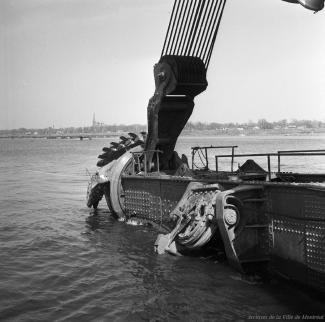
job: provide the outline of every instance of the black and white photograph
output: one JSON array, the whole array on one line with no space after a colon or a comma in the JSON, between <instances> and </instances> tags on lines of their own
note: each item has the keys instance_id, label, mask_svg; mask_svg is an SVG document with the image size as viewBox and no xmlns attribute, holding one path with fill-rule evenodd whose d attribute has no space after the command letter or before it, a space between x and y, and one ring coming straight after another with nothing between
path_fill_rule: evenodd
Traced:
<instances>
[{"instance_id":1,"label":"black and white photograph","mask_svg":"<svg viewBox=\"0 0 325 322\"><path fill-rule=\"evenodd\" d=\"M325 0L0 0L0 322L141 322L304 321L325 321Z\"/></svg>"}]
</instances>

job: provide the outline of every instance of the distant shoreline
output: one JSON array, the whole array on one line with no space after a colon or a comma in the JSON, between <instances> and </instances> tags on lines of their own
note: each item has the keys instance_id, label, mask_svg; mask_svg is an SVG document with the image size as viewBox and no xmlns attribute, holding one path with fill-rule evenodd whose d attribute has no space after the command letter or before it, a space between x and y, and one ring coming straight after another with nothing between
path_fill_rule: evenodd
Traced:
<instances>
[{"instance_id":1,"label":"distant shoreline","mask_svg":"<svg viewBox=\"0 0 325 322\"><path fill-rule=\"evenodd\" d=\"M325 128L320 128L316 129L305 130L293 129L285 129L277 130L273 129L263 130L252 130L248 129L240 130L235 129L219 130L185 130L181 133L180 137L196 137L213 136L220 137L225 136L234 137L267 136L316 136L325 135ZM120 131L118 132L94 133L86 133L60 134L45 135L31 134L0 134L0 139L9 139L22 138L45 139L74 139L83 140L99 138L106 138L115 137L124 135L128 132L124 131Z\"/></svg>"},{"instance_id":2,"label":"distant shoreline","mask_svg":"<svg viewBox=\"0 0 325 322\"><path fill-rule=\"evenodd\" d=\"M286 129L277 130L273 129L263 130L247 130L245 129L240 131L235 129L233 130L227 130L223 131L219 130L208 130L196 131L198 130L190 131L183 131L181 135L184 136L211 136L209 135L218 136L240 136L238 137L245 136L275 136L273 135L280 136L316 136L325 134L325 128L319 128L321 129L304 130L294 129L290 129L286 130Z\"/></svg>"}]
</instances>

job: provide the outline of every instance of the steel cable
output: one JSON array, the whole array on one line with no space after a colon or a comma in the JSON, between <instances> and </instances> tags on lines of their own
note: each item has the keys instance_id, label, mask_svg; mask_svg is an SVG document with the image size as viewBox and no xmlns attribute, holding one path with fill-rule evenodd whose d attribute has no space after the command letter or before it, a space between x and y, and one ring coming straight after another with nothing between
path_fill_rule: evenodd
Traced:
<instances>
[{"instance_id":1,"label":"steel cable","mask_svg":"<svg viewBox=\"0 0 325 322\"><path fill-rule=\"evenodd\" d=\"M175 0L174 3L161 55L173 55L191 57L198 57L203 61L206 71L210 61L223 13L226 2L226 0Z\"/></svg>"}]
</instances>

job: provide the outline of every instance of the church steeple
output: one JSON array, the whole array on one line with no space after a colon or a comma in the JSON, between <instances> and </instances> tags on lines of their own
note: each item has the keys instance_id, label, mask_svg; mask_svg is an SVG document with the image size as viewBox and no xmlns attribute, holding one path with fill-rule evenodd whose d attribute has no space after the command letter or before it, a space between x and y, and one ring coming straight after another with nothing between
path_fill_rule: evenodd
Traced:
<instances>
[{"instance_id":1,"label":"church steeple","mask_svg":"<svg viewBox=\"0 0 325 322\"><path fill-rule=\"evenodd\" d=\"M93 128L96 127L95 113L93 113L93 117L92 126Z\"/></svg>"}]
</instances>

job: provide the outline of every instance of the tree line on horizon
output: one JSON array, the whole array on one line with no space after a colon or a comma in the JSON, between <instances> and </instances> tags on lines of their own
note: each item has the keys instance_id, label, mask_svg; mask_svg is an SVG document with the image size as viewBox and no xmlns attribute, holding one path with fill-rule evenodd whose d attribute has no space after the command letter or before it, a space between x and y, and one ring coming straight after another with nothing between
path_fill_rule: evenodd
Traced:
<instances>
[{"instance_id":1,"label":"tree line on horizon","mask_svg":"<svg viewBox=\"0 0 325 322\"><path fill-rule=\"evenodd\" d=\"M183 130L188 131L224 130L241 129L254 129L269 130L274 129L299 128L314 129L325 128L325 122L313 120L291 120L290 122L285 119L278 121L270 122L265 119L261 119L256 122L251 121L243 123L231 122L227 123L211 122L188 122ZM57 128L51 127L39 129L40 128L23 128L7 130L0 130L0 134L4 135L8 134L13 135L29 135L27 134L36 135L34 134L42 135L61 134L65 135L69 134L86 133L101 133L130 132L139 133L143 131L147 131L147 126L142 124L133 124L129 125L121 124L116 124L110 125L102 124L97 126L75 127Z\"/></svg>"},{"instance_id":2,"label":"tree line on horizon","mask_svg":"<svg viewBox=\"0 0 325 322\"><path fill-rule=\"evenodd\" d=\"M289 122L288 120L284 119L278 121L270 122L263 118L258 120L257 122L250 121L243 123L233 123L235 122L224 123L210 122L212 123L196 122L188 122L185 127L185 130L215 130L236 129L240 128L241 129L263 129L261 130L278 129L295 128L301 127L309 129L325 128L325 122L313 120L292 120Z\"/></svg>"}]
</instances>

